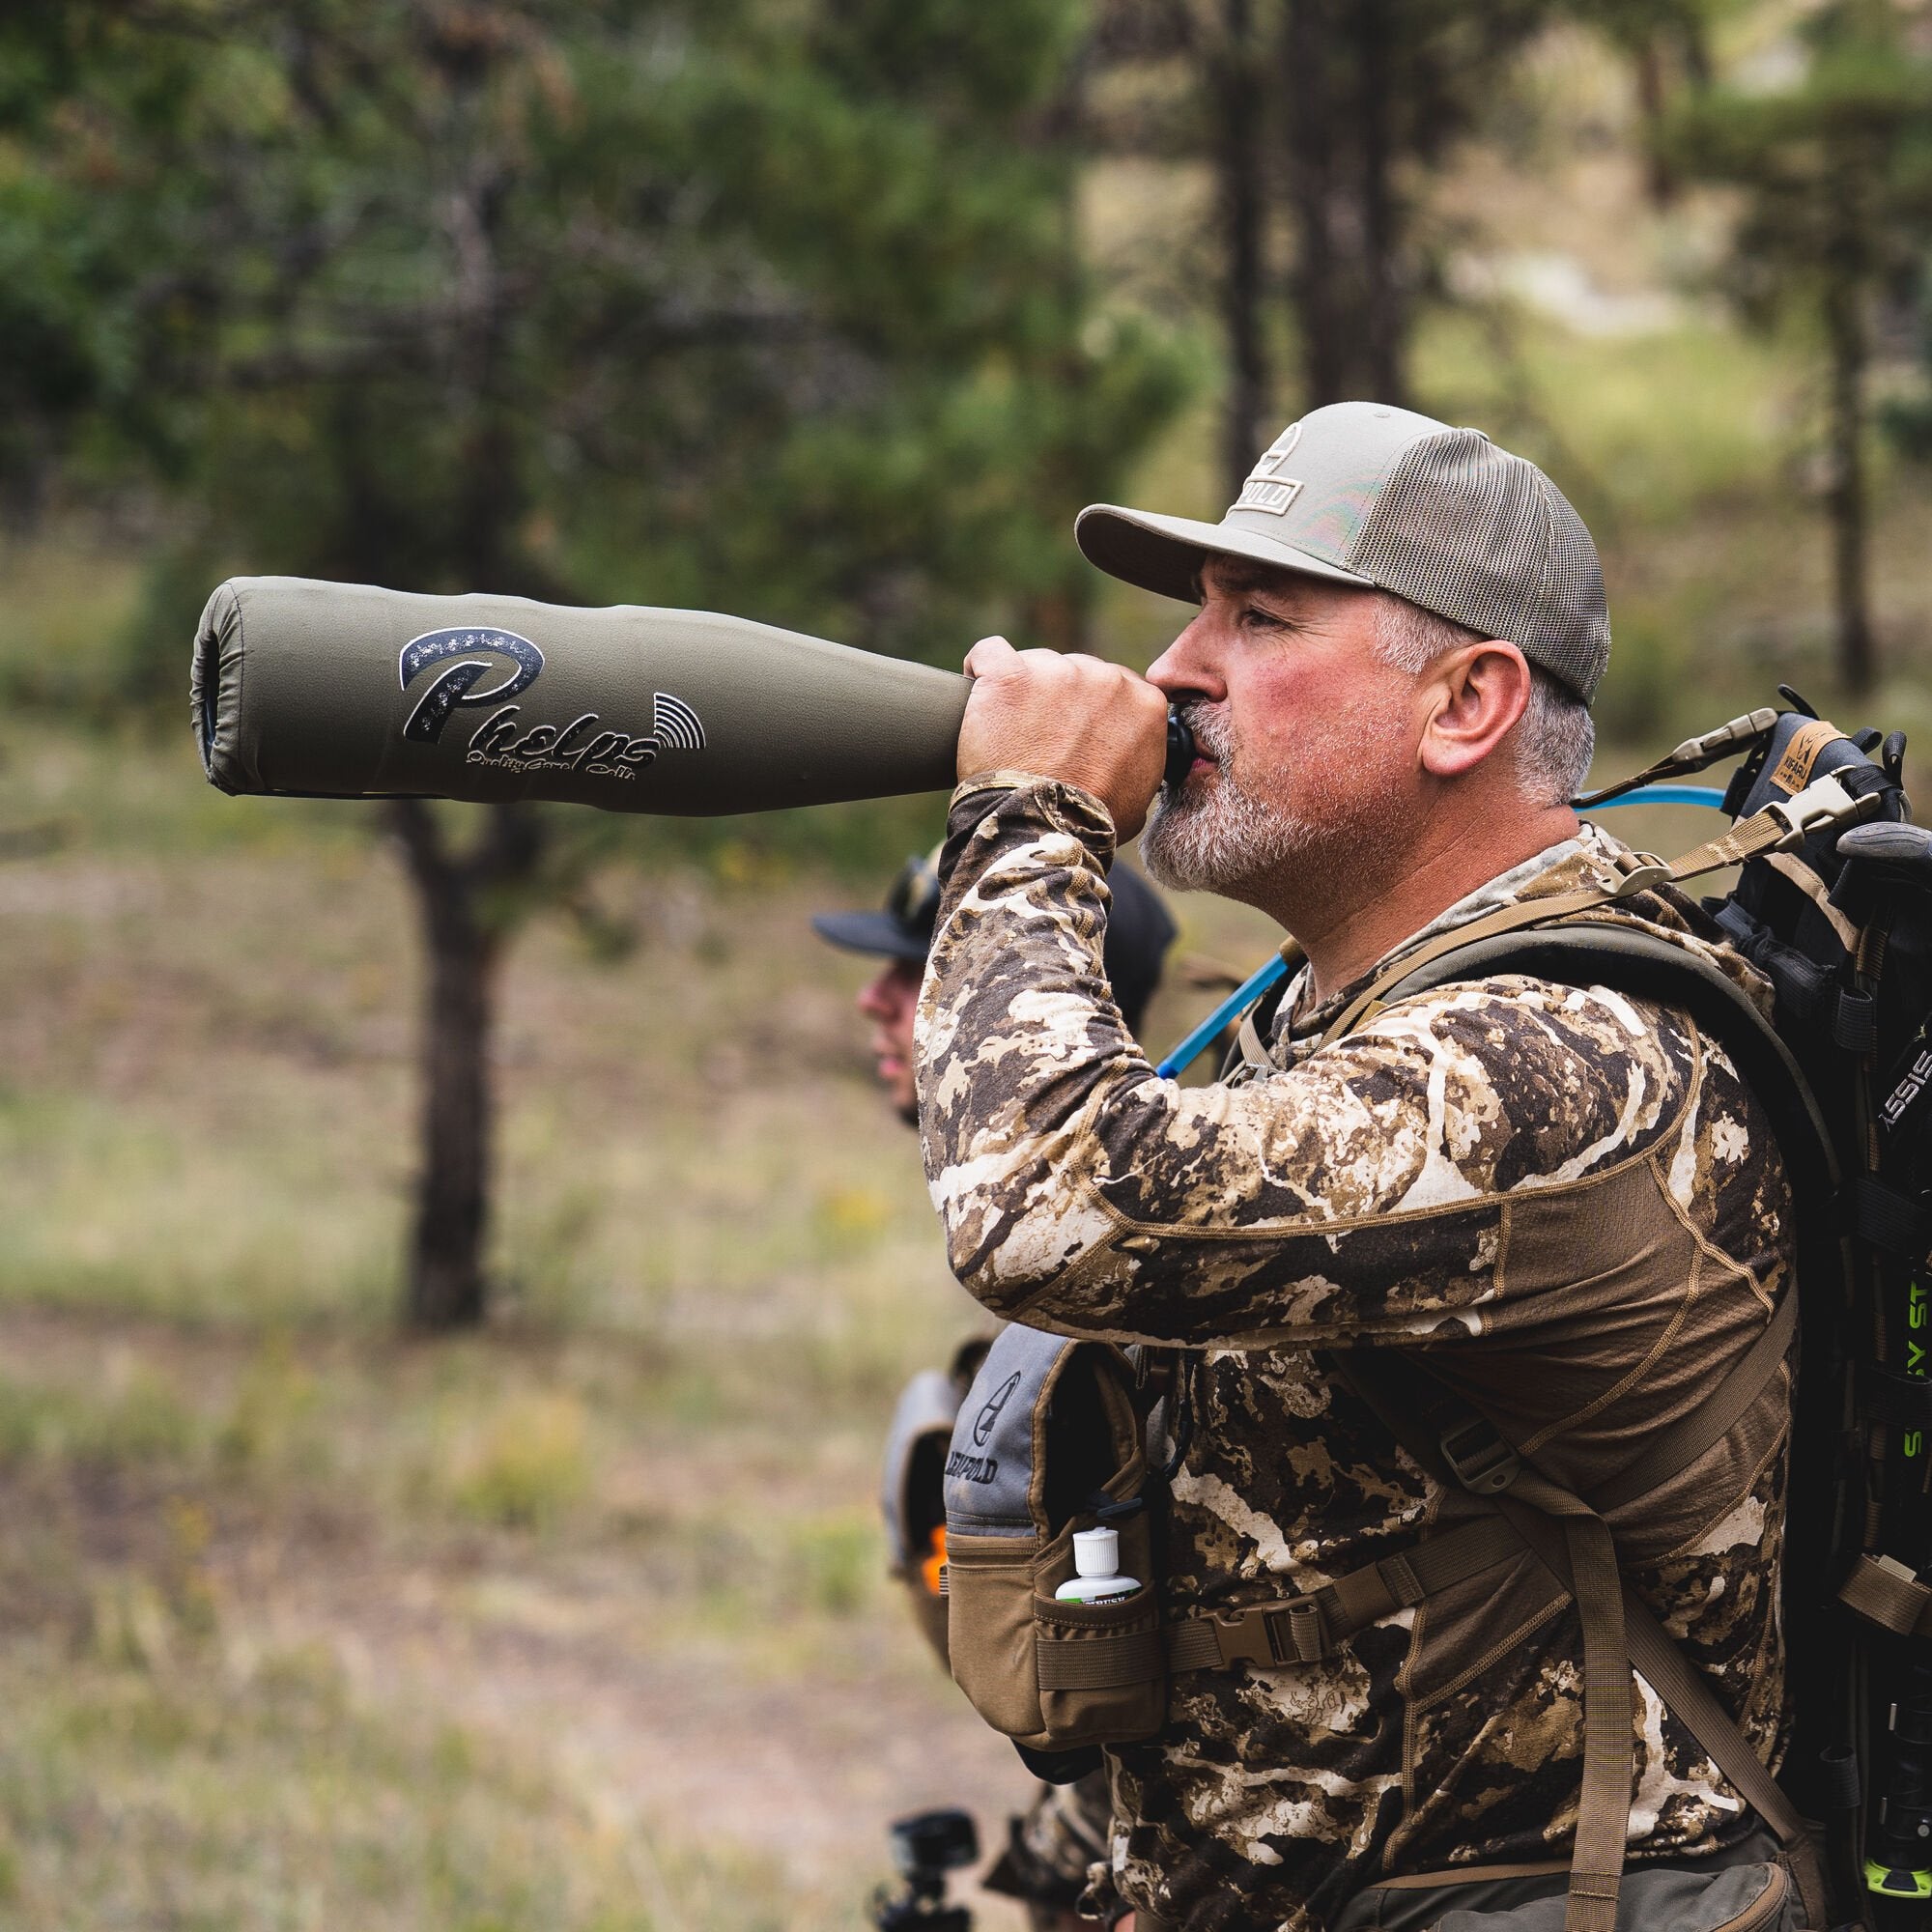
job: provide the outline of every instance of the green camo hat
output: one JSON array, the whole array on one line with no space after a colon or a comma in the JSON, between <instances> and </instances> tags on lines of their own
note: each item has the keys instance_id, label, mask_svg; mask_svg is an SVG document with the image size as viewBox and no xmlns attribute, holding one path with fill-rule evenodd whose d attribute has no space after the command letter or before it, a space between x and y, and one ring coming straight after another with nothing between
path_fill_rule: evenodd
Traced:
<instances>
[{"instance_id":1,"label":"green camo hat","mask_svg":"<svg viewBox=\"0 0 1932 1932\"><path fill-rule=\"evenodd\" d=\"M1208 555L1238 557L1343 583L1378 587L1492 638L1507 640L1587 702L1608 664L1610 634L1601 566L1593 541L1573 506L1536 465L1495 447L1485 435L1390 406L1349 401L1318 409L1290 426L1260 460L1219 525L1107 505L1087 507L1076 523L1076 541L1089 561L1130 583L1186 601L1198 599L1198 573Z\"/></svg>"}]
</instances>

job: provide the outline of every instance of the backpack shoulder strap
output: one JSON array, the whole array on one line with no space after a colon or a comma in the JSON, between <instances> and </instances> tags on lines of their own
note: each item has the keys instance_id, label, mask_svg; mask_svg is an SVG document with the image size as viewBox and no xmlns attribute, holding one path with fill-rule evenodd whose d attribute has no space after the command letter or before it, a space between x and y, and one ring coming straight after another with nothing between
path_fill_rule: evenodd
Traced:
<instances>
[{"instance_id":1,"label":"backpack shoulder strap","mask_svg":"<svg viewBox=\"0 0 1932 1932\"><path fill-rule=\"evenodd\" d=\"M1603 916L1606 892L1588 907L1548 902L1542 919L1520 919L1448 934L1429 955L1401 962L1357 1002L1353 1025L1381 1008L1448 983L1509 972L1582 984L1603 984L1683 1010L1727 1050L1741 1077L1769 1114L1793 1190L1800 1253L1797 1279L1812 1300L1845 1276L1836 1212L1841 1168L1815 1097L1788 1045L1742 987L1704 958L1633 923ZM1822 1897L1822 1879L1794 1807L1707 1685L1613 1566L1606 1585L1600 1559L1583 1564L1575 1520L1549 1512L1547 1480L1516 1478L1488 1499L1570 1589L1583 1622L1585 1641L1585 1786L1576 1866L1584 1866L1583 1822L1595 1808L1594 1839L1606 1840L1610 1824L1604 1779L1591 1794L1588 1685L1603 1677L1590 1659L1593 1621L1600 1656L1610 1643L1610 1623L1601 1600L1608 1588L1621 1599L1622 1662L1637 1668L1731 1783L1781 1839L1804 1889ZM1420 1351L1361 1351L1349 1357L1344 1373L1413 1456L1435 1451L1431 1469L1458 1481L1472 1464L1506 1472L1520 1460L1487 1419L1440 1387ZM1700 1455L1725 1433L1788 1353L1798 1325L1800 1295L1789 1289L1758 1340L1697 1409L1652 1440L1634 1462L1592 1494L1596 1516L1635 1500ZM1618 1791L1616 1822L1627 1821L1627 1795ZM1460 1452L1452 1464L1439 1452L1446 1437ZM1688 876L1697 853L1669 871ZM1423 1418L1451 1419L1439 1435ZM1489 1452L1464 1448L1488 1436Z\"/></svg>"},{"instance_id":2,"label":"backpack shoulder strap","mask_svg":"<svg viewBox=\"0 0 1932 1932\"><path fill-rule=\"evenodd\" d=\"M1825 1892L1802 1819L1743 1733L1620 1571L1613 1539L1599 1508L1549 1479L1519 1456L1485 1417L1438 1382L1415 1351L1354 1351L1334 1365L1412 1457L1439 1482L1462 1487L1486 1502L1565 1588L1577 1606L1584 1640L1584 1765L1564 1932L1587 1932L1615 1914L1631 1802L1630 1673L1634 1666L1780 1841L1816 1924ZM1677 1467L1692 1435L1714 1441L1776 1368L1795 1330L1795 1298L1788 1295L1766 1334L1698 1409L1657 1442ZM1648 1452L1610 1486L1623 1493L1632 1475L1663 1460ZM1470 1445L1487 1435L1500 1458Z\"/></svg>"},{"instance_id":3,"label":"backpack shoulder strap","mask_svg":"<svg viewBox=\"0 0 1932 1932\"><path fill-rule=\"evenodd\" d=\"M1564 923L1481 935L1389 977L1375 1003L1376 1010L1451 982L1513 973L1574 984L1599 983L1685 1010L1726 1048L1741 1077L1768 1110L1795 1189L1814 1197L1836 1193L1841 1167L1815 1097L1788 1045L1738 983L1700 956L1631 923L1572 915Z\"/></svg>"},{"instance_id":4,"label":"backpack shoulder strap","mask_svg":"<svg viewBox=\"0 0 1932 1932\"><path fill-rule=\"evenodd\" d=\"M1816 780L1790 798L1779 798L1671 863L1637 861L1616 878L1542 898L1512 902L1431 939L1377 976L1338 1016L1322 1036L1328 1045L1362 1023L1396 996L1392 989L1449 955L1463 959L1473 943L1567 919L1662 884L1680 885L1710 872L1770 853L1796 849L1811 832L1851 825L1877 812L1880 801L1876 795L1858 796L1830 775ZM1466 968L1459 966L1450 977L1468 977Z\"/></svg>"}]
</instances>

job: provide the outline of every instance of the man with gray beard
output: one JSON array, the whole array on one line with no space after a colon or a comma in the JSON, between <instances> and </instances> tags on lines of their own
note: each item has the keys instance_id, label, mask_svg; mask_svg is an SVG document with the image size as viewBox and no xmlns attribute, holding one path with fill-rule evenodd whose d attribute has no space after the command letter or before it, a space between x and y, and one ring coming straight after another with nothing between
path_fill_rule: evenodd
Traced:
<instances>
[{"instance_id":1,"label":"man with gray beard","mask_svg":"<svg viewBox=\"0 0 1932 1932\"><path fill-rule=\"evenodd\" d=\"M1793 1275L1790 1189L1761 1104L1689 1012L1614 988L1495 971L1384 1004L1358 997L1438 934L1504 923L1535 900L1682 949L1768 1005L1768 989L1698 908L1569 807L1592 754L1588 703L1608 660L1609 627L1595 546L1547 475L1477 433L1379 405L1318 409L1276 440L1218 525L1099 505L1080 518L1078 543L1099 568L1199 608L1146 678L1094 658L976 644L935 936L921 994L915 1051L924 1158L956 1274L995 1313L1051 1332L1139 1345L1172 1376L1149 1462L1171 1678L1163 1728L1107 1750L1116 1833L1092 1903L1139 1914L1139 1929L1407 1925L1386 1880L1505 1865L1483 1906L1570 1884L1572 1925L1609 1926L1621 1864L1709 1869L1768 1856L1761 1820L1652 1686L1622 1662L1587 1681L1579 1602L1524 1541L1483 1542L1499 1481L1589 1499L1691 1417L1730 1369L1765 1360L1769 1376L1699 1456L1606 1508L1618 1569L1762 1760L1775 1766L1788 1734L1776 1591L1783 1521L1789 1378L1761 1350ZM1201 1089L1157 1078L1113 1006L1101 962L1111 857L1152 810L1142 851L1154 877L1260 906L1293 935L1285 992L1245 1025L1239 1065ZM1378 1400L1404 1374L1473 1417L1485 1445L1414 1426L1433 1406ZM1161 791L1168 703L1195 728L1192 770ZM1462 1572L1423 1558L1431 1544L1466 1552Z\"/></svg>"}]
</instances>

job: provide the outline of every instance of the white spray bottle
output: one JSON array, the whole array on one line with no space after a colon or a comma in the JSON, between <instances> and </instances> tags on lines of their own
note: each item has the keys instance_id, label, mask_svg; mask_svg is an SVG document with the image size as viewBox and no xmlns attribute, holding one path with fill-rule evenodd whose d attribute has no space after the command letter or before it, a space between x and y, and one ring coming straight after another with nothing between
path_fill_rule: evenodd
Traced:
<instances>
[{"instance_id":1,"label":"white spray bottle","mask_svg":"<svg viewBox=\"0 0 1932 1932\"><path fill-rule=\"evenodd\" d=\"M1056 1592L1057 1601L1098 1604L1132 1595L1142 1587L1138 1579L1119 1575L1119 1535L1113 1527L1101 1527L1074 1534L1072 1540L1076 1576L1060 1585Z\"/></svg>"}]
</instances>

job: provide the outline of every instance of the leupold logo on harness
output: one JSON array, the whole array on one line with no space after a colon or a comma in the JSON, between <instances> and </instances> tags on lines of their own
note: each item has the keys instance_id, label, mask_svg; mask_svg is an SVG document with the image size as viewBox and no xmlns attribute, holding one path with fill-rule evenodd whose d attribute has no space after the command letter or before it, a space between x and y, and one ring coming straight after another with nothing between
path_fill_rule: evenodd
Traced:
<instances>
[{"instance_id":1,"label":"leupold logo on harness","mask_svg":"<svg viewBox=\"0 0 1932 1932\"><path fill-rule=\"evenodd\" d=\"M957 1450L951 1452L944 1473L947 1478L981 1484L989 1484L996 1480L999 1464L995 1457L973 1457Z\"/></svg>"},{"instance_id":2,"label":"leupold logo on harness","mask_svg":"<svg viewBox=\"0 0 1932 1932\"><path fill-rule=\"evenodd\" d=\"M1015 1371L1000 1387L980 1409L973 1426L973 1440L976 1446L983 1447L997 1423L1000 1413L1020 1383L1021 1374Z\"/></svg>"},{"instance_id":3,"label":"leupold logo on harness","mask_svg":"<svg viewBox=\"0 0 1932 1932\"><path fill-rule=\"evenodd\" d=\"M470 737L466 761L520 771L555 769L630 779L666 748L688 752L703 751L707 740L701 719L689 704L669 693L654 693L651 730L639 735L600 727L599 713L583 713L566 724L525 724L520 704L504 701L531 687L545 667L544 653L535 643L514 633L489 627L458 627L423 634L401 648L398 678L405 693L425 673L440 666L402 726L405 739L437 744L457 708L497 704ZM497 682L484 682L506 659L510 668Z\"/></svg>"}]
</instances>

